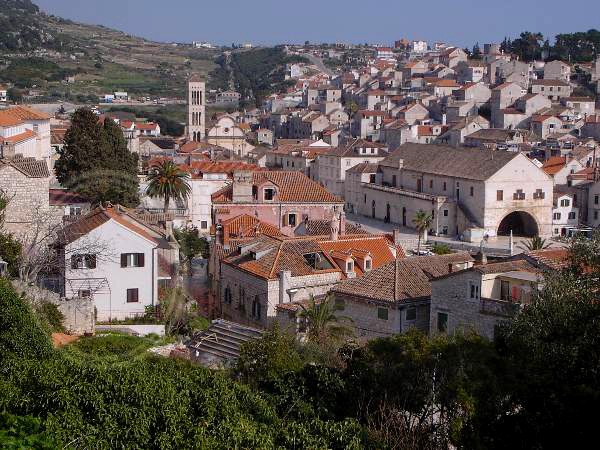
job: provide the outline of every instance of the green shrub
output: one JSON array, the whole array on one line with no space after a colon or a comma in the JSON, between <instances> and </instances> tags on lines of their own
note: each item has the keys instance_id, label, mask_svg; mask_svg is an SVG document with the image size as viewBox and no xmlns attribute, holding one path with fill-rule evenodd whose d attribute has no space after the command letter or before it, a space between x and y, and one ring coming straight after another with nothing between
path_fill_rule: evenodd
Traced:
<instances>
[{"instance_id":1,"label":"green shrub","mask_svg":"<svg viewBox=\"0 0 600 450\"><path fill-rule=\"evenodd\" d=\"M22 358L41 359L50 356L53 350L49 336L44 332L38 320L26 302L16 293L8 280L0 278L0 360L4 357L17 356Z\"/></svg>"},{"instance_id":2,"label":"green shrub","mask_svg":"<svg viewBox=\"0 0 600 450\"><path fill-rule=\"evenodd\" d=\"M49 302L43 302L36 307L36 312L39 318L45 326L46 325L50 332L63 332L64 328L63 324L65 317L59 309L57 305Z\"/></svg>"},{"instance_id":3,"label":"green shrub","mask_svg":"<svg viewBox=\"0 0 600 450\"><path fill-rule=\"evenodd\" d=\"M447 244L439 243L435 243L431 248L431 250L434 254L439 255L444 255L452 253L452 249Z\"/></svg>"},{"instance_id":4,"label":"green shrub","mask_svg":"<svg viewBox=\"0 0 600 450\"><path fill-rule=\"evenodd\" d=\"M59 447L58 443L49 437L45 431L42 421L36 418L29 416L16 416L5 413L0 413L0 438L1 448L7 450L18 450L34 448L38 450L53 450Z\"/></svg>"}]
</instances>

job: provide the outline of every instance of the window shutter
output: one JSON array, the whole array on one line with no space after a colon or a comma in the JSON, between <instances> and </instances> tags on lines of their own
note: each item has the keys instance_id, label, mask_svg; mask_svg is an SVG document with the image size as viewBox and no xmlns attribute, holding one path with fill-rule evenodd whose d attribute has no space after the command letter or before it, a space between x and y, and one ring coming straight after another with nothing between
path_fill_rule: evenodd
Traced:
<instances>
[{"instance_id":1,"label":"window shutter","mask_svg":"<svg viewBox=\"0 0 600 450\"><path fill-rule=\"evenodd\" d=\"M140 267L144 267L145 262L144 257L144 253L139 253L138 256L138 266Z\"/></svg>"},{"instance_id":2,"label":"window shutter","mask_svg":"<svg viewBox=\"0 0 600 450\"><path fill-rule=\"evenodd\" d=\"M284 227L288 225L288 216L286 213L284 216L283 214L282 222L282 226L284 226Z\"/></svg>"},{"instance_id":3,"label":"window shutter","mask_svg":"<svg viewBox=\"0 0 600 450\"><path fill-rule=\"evenodd\" d=\"M127 254L123 253L122 255L121 253L121 266L122 268L127 267Z\"/></svg>"}]
</instances>

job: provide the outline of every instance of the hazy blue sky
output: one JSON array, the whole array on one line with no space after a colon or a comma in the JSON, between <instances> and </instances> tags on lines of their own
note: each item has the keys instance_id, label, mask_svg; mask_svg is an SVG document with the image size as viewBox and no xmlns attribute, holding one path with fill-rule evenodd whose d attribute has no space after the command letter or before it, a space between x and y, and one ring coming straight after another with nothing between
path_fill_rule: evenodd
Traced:
<instances>
[{"instance_id":1,"label":"hazy blue sky","mask_svg":"<svg viewBox=\"0 0 600 450\"><path fill-rule=\"evenodd\" d=\"M44 10L53 14L79 21L104 25L154 40L188 42L194 40L206 40L223 44L246 42L267 44L293 42L331 42L340 41L351 42L390 43L399 38L438 40L469 47L477 41L481 43L502 40L504 36L515 36L523 30L539 31L550 37L562 32L585 31L591 28L600 28L600 0L381 0L377 1L337 0L305 0L301 1L277 0L105 0L98 1L80 0L32 0Z\"/></svg>"}]
</instances>

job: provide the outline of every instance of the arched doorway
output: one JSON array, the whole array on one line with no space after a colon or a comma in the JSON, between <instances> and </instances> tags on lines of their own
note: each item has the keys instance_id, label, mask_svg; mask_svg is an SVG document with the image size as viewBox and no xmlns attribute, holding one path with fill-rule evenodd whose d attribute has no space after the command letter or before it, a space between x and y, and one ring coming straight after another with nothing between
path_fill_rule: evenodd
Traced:
<instances>
[{"instance_id":1,"label":"arched doorway","mask_svg":"<svg viewBox=\"0 0 600 450\"><path fill-rule=\"evenodd\" d=\"M512 232L514 236L531 237L539 235L539 228L536 219L529 213L522 211L516 211L507 215L500 223L497 234L500 236L508 236Z\"/></svg>"}]
</instances>

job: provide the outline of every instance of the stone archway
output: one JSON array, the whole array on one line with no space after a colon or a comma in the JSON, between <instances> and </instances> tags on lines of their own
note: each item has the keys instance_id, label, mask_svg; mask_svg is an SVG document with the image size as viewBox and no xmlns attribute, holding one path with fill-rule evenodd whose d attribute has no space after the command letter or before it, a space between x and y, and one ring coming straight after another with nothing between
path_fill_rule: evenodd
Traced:
<instances>
[{"instance_id":1,"label":"stone archway","mask_svg":"<svg viewBox=\"0 0 600 450\"><path fill-rule=\"evenodd\" d=\"M508 236L512 232L514 236L531 237L539 235L539 227L535 218L531 214L524 211L514 211L504 217L500 223L497 232L498 236Z\"/></svg>"}]
</instances>

